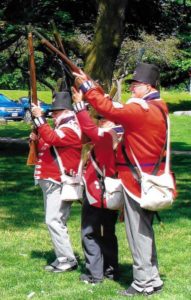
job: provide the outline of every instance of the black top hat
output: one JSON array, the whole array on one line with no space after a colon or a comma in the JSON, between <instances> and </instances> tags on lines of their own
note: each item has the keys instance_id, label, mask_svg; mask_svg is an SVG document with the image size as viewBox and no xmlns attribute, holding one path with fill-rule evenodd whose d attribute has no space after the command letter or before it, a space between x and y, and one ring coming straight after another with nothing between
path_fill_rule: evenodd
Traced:
<instances>
[{"instance_id":1,"label":"black top hat","mask_svg":"<svg viewBox=\"0 0 191 300\"><path fill-rule=\"evenodd\" d=\"M143 63L139 63L136 68L133 74L133 76L130 82L135 81L136 81L144 83L149 84L154 87L158 86L159 84L159 80L160 76L158 67L156 65L152 64Z\"/></svg>"},{"instance_id":2,"label":"black top hat","mask_svg":"<svg viewBox=\"0 0 191 300\"><path fill-rule=\"evenodd\" d=\"M53 94L52 109L51 107L50 111L63 110L73 110L73 107L71 103L71 96L69 92L65 91L63 92L56 92Z\"/></svg>"}]
</instances>

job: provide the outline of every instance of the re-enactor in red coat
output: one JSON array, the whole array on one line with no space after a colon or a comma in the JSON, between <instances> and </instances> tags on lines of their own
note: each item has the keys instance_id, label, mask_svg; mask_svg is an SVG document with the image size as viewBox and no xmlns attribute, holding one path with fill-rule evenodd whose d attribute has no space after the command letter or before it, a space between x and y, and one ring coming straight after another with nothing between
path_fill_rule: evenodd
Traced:
<instances>
[{"instance_id":1,"label":"re-enactor in red coat","mask_svg":"<svg viewBox=\"0 0 191 300\"><path fill-rule=\"evenodd\" d=\"M77 268L77 261L74 254L70 240L66 223L69 217L72 202L63 201L61 197L61 174L55 154L58 153L64 167L66 174L72 176L77 174L79 165L81 158L82 143L81 140L81 131L77 120L73 111L70 94L67 92L55 93L55 96L52 107L52 115L55 126L54 129L48 124L43 116L40 108L35 105L32 109L32 113L35 118L34 121L37 127L38 135L33 133L30 137L34 140L38 140L38 159L35 168L34 176L43 191L45 210L45 220L53 243L56 259L49 265L45 267L45 271L56 272L63 272ZM52 149L55 148L57 152Z\"/></svg>"},{"instance_id":2,"label":"re-enactor in red coat","mask_svg":"<svg viewBox=\"0 0 191 300\"><path fill-rule=\"evenodd\" d=\"M166 127L165 120L161 112L153 103L161 107L164 112L169 112L165 103L160 97L160 93L157 89L159 78L159 71L156 65L141 63L137 66L130 88L132 93L132 98L121 108L115 108L111 102L106 100L102 90L91 82L87 80L84 74L78 75L77 73L76 84L84 94L84 98L88 102L101 114L108 119L123 126L124 130L124 142L126 152L131 162L135 165L134 159L131 154L130 146L140 164L143 171L151 173L161 154L165 142L166 134ZM154 212L148 211L141 208L139 204L140 198L140 187L123 157L121 149L119 149L117 156L119 177L121 178L125 189L125 218L126 230L129 244L133 258L133 281L130 287L121 294L127 296L132 296L138 294L144 294L149 295L161 290L163 286L163 282L159 276L157 257L154 236L154 232L152 227ZM161 163L158 174L163 172L165 166Z\"/></svg>"},{"instance_id":3,"label":"re-enactor in red coat","mask_svg":"<svg viewBox=\"0 0 191 300\"><path fill-rule=\"evenodd\" d=\"M80 94L73 92L73 99L76 104L73 104L82 132L90 138L92 146L84 172L83 178L85 185L85 191L83 199L81 228L82 232L82 245L85 257L86 273L81 275L80 280L90 283L98 283L103 281L104 277L116 280L118 277L118 248L117 239L115 233L115 226L118 214L117 211L107 209L106 202L104 196L104 192L100 175L97 170L97 166L105 176L113 177L116 173L116 164L114 148L116 147L122 134L115 131L113 122L106 120L103 116L99 116L98 127L91 118L88 112ZM122 127L118 128L122 133Z\"/></svg>"},{"instance_id":4,"label":"re-enactor in red coat","mask_svg":"<svg viewBox=\"0 0 191 300\"><path fill-rule=\"evenodd\" d=\"M163 147L166 135L166 126L164 118L160 110L152 104L153 101L163 108L166 113L168 111L167 106L160 98L159 92L155 91L147 95L149 106L143 104L136 101L125 105L121 108L115 108L111 102L106 99L99 89L94 88L85 93L85 99L101 114L102 114L113 122L122 124L124 131L124 141L126 152L130 160L133 162L133 160L130 148L131 147L144 172L151 172L154 165L160 156L162 147ZM140 187L134 178L131 171L127 166L123 156L119 147L117 155L119 176L122 180L125 187L132 195L132 197L140 196ZM162 163L161 167L162 171L164 167Z\"/></svg>"},{"instance_id":5,"label":"re-enactor in red coat","mask_svg":"<svg viewBox=\"0 0 191 300\"><path fill-rule=\"evenodd\" d=\"M57 128L52 129L48 123L41 124L38 128L38 133L40 137L38 143L38 160L35 168L35 172L34 176L36 180L43 179L49 179L59 184L61 183L60 175L60 171L53 155L52 156L51 147L54 146L56 147L63 164L67 173L71 175L77 173L78 169L79 162L81 158L81 147L82 149L81 140L81 134L80 129L78 125L74 119L75 119L74 115L70 115L69 117L63 118L61 122Z\"/></svg>"}]
</instances>

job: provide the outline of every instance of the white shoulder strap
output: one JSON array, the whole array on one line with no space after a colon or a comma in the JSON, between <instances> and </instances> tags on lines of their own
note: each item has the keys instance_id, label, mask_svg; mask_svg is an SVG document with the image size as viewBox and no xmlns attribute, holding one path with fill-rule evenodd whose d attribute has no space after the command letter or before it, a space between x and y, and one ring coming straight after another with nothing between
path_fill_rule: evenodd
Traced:
<instances>
[{"instance_id":1,"label":"white shoulder strap","mask_svg":"<svg viewBox=\"0 0 191 300\"><path fill-rule=\"evenodd\" d=\"M89 156L94 168L99 174L100 176L104 177L104 174L98 166L96 162L92 156L90 152Z\"/></svg>"},{"instance_id":2,"label":"white shoulder strap","mask_svg":"<svg viewBox=\"0 0 191 300\"><path fill-rule=\"evenodd\" d=\"M55 146L53 146L53 148L55 152L59 167L61 175L65 174L65 169L63 165L62 161L57 150ZM82 176L83 163L83 159L81 158L78 168L78 173L75 175Z\"/></svg>"},{"instance_id":3,"label":"white shoulder strap","mask_svg":"<svg viewBox=\"0 0 191 300\"><path fill-rule=\"evenodd\" d=\"M167 143L166 152L165 169L165 173L169 173L170 171L170 120L168 114L167 117L167 126L166 133ZM140 165L131 147L129 146L131 153L138 168L140 172L141 174L142 172L142 170Z\"/></svg>"},{"instance_id":4,"label":"white shoulder strap","mask_svg":"<svg viewBox=\"0 0 191 300\"><path fill-rule=\"evenodd\" d=\"M165 169L165 173L169 173L170 171L170 119L168 114L167 116L167 141L166 156L166 160Z\"/></svg>"},{"instance_id":5,"label":"white shoulder strap","mask_svg":"<svg viewBox=\"0 0 191 300\"><path fill-rule=\"evenodd\" d=\"M54 151L56 155L57 160L61 175L63 175L65 173L65 169L62 163L62 161L55 146L53 146Z\"/></svg>"}]
</instances>

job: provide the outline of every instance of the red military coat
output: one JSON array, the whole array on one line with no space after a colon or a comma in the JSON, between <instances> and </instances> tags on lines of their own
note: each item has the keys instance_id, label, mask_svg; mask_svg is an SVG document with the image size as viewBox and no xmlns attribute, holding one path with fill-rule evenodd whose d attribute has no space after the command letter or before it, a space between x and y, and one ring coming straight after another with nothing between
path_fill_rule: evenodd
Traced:
<instances>
[{"instance_id":1,"label":"red military coat","mask_svg":"<svg viewBox=\"0 0 191 300\"><path fill-rule=\"evenodd\" d=\"M167 114L168 110L166 104L160 97L159 93L150 93L146 101L148 104L148 109L143 108L138 102L126 104L121 108L115 108L112 104L103 94L100 89L95 87L86 92L85 98L97 111L108 119L123 126L124 130L124 143L127 155L133 164L135 164L129 146L131 147L141 166L142 170L148 173L151 173L160 156L166 137L166 125L165 120L160 110L154 105L152 105L153 102L160 106ZM140 187L126 163L122 154L121 148L119 147L117 155L117 159L119 176L122 180L124 186L129 195L135 199L140 200ZM163 172L164 168L164 164L161 164L158 174Z\"/></svg>"},{"instance_id":2,"label":"red military coat","mask_svg":"<svg viewBox=\"0 0 191 300\"><path fill-rule=\"evenodd\" d=\"M96 161L101 171L105 170L105 176L111 176L115 175L116 171L115 154L113 148L113 142L115 142L116 135L112 129L105 131L109 129L101 128L97 127L90 117L87 111L84 110L77 113L77 117L81 127L83 133L90 138L93 145L93 150L95 155ZM91 158L89 158L85 169L83 178L85 186L86 192L87 197L90 204L97 207L102 207L102 206L106 208L106 203L105 199L102 199L102 192L100 186L98 177L93 163L92 162Z\"/></svg>"},{"instance_id":3,"label":"red military coat","mask_svg":"<svg viewBox=\"0 0 191 300\"><path fill-rule=\"evenodd\" d=\"M38 160L35 169L34 175L35 179L46 179L51 180L57 182L61 182L60 177L60 173L58 165L50 151L51 146L55 146L57 150L62 161L63 165L68 173L77 172L81 157L82 144L81 141L81 131L77 122L71 119L69 122L62 124L56 129L52 129L47 123L43 124L38 128L38 132L40 136L38 144Z\"/></svg>"}]
</instances>

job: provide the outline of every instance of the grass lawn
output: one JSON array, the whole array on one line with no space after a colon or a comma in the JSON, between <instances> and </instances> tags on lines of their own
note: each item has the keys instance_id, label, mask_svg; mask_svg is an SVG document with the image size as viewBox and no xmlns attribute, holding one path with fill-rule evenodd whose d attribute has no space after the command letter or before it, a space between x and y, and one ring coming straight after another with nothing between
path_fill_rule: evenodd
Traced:
<instances>
[{"instance_id":1,"label":"grass lawn","mask_svg":"<svg viewBox=\"0 0 191 300\"><path fill-rule=\"evenodd\" d=\"M170 113L171 125L171 144L172 150L179 150L184 151L188 150L191 151L190 133L191 123L191 116L178 116L171 114ZM28 138L31 129L31 125L30 124L26 124L22 121L20 122L8 122L6 125L2 124L0 126L0 137L5 137L20 138L24 139Z\"/></svg>"},{"instance_id":2,"label":"grass lawn","mask_svg":"<svg viewBox=\"0 0 191 300\"><path fill-rule=\"evenodd\" d=\"M0 94L1 93L5 95L9 98L13 100L18 100L20 96L21 97L28 96L28 91L24 90L23 91L21 90L0 90ZM37 95L39 99L47 103L51 103L52 99L51 91L38 91Z\"/></svg>"},{"instance_id":3,"label":"grass lawn","mask_svg":"<svg viewBox=\"0 0 191 300\"><path fill-rule=\"evenodd\" d=\"M33 167L26 166L26 154L20 155L1 153L0 160L1 171L0 184L0 236L1 244L0 259L1 263L0 276L1 299L6 300L13 299L20 300L30 298L31 294L33 299L70 299L74 300L79 299L83 300L98 299L117 300L125 298L118 295L116 291L126 288L131 281L132 277L132 271L131 267L132 261L128 248L124 227L124 223L117 223L117 234L119 241L119 254L121 277L119 282L114 282L107 280L102 284L95 286L91 286L84 284L79 281L79 277L83 269L84 262L80 239L80 204L74 203L70 220L68 225L75 251L79 259L79 267L76 271L63 274L52 274L44 272L43 267L54 258L50 240L46 227L43 222L44 216L41 190L33 184ZM164 229L156 222L154 226L155 229L161 275L165 284L164 292L159 295L153 296L152 299L189 300L191 291L190 264L190 256L191 236L190 232L191 222L190 198L191 188L190 168L191 166L191 156L173 156L173 168L176 173L179 193L178 198L172 209L162 212L161 216L165 225ZM144 299L144 297L137 297L137 299Z\"/></svg>"},{"instance_id":4,"label":"grass lawn","mask_svg":"<svg viewBox=\"0 0 191 300\"><path fill-rule=\"evenodd\" d=\"M169 111L171 112L178 111L182 111L191 110L191 94L190 94L187 92L175 90L171 91L162 89L160 93L161 93L161 98L165 100L168 105ZM130 94L128 93L123 93L122 98L123 101L125 102L130 96Z\"/></svg>"},{"instance_id":5,"label":"grass lawn","mask_svg":"<svg viewBox=\"0 0 191 300\"><path fill-rule=\"evenodd\" d=\"M171 146L172 150L191 151L191 116L182 116L170 115L171 125Z\"/></svg>"},{"instance_id":6,"label":"grass lawn","mask_svg":"<svg viewBox=\"0 0 191 300\"><path fill-rule=\"evenodd\" d=\"M125 299L116 292L127 288L132 279L132 261L125 235L124 223L117 223L117 233L119 244L119 256L121 277L117 283L106 279L102 284L93 286L84 284L79 281L79 276L84 270L84 260L81 246L80 231L80 204L76 203L73 206L68 226L72 241L76 254L79 258L79 268L73 272L55 274L47 273L43 269L46 264L54 259L50 238L44 222L44 216L42 194L38 186L34 187L33 176L33 167L26 166L27 153L16 153L13 148L6 152L0 149L0 238L1 242L0 261L0 287L2 300L24 300L28 299L47 300L120 300ZM154 225L158 252L160 272L165 285L163 293L152 296L152 300L191 300L191 278L190 274L191 260L190 250L191 246L191 177L190 173L191 165L191 155L172 155L172 165L177 178L178 197L172 209L161 212L161 217L165 225L164 230L156 221ZM191 124L191 117L171 115L171 137L173 150L191 150L190 128ZM31 127L21 122L10 122L6 125L0 125L0 137L27 138ZM146 299L141 296L133 299Z\"/></svg>"},{"instance_id":7,"label":"grass lawn","mask_svg":"<svg viewBox=\"0 0 191 300\"><path fill-rule=\"evenodd\" d=\"M170 112L181 110L191 110L191 95L187 92L179 91L174 90L176 91L161 90L161 97L167 102ZM1 93L5 95L11 99L16 100L20 97L24 96L28 96L28 91L24 90L0 90L0 94ZM37 94L39 98L40 99L48 103L51 103L52 99L51 91L38 91ZM126 92L125 91L122 95L122 101L124 102L130 97L130 93Z\"/></svg>"}]
</instances>

